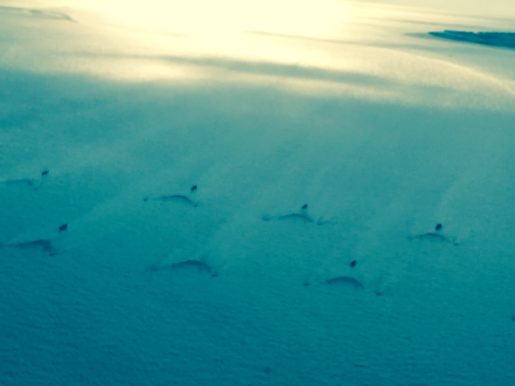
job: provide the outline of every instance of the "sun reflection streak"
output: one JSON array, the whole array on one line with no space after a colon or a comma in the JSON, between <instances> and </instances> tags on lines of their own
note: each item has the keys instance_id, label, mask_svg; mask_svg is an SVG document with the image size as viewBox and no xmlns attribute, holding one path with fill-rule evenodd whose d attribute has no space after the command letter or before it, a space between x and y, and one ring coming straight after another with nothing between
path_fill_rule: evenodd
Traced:
<instances>
[{"instance_id":1,"label":"sun reflection streak","mask_svg":"<svg viewBox=\"0 0 515 386\"><path fill-rule=\"evenodd\" d=\"M309 36L322 39L335 38L352 34L352 23L358 9L352 1L340 0L323 0L319 2L298 2L291 0L276 2L272 0L254 1L221 0L215 3L201 0L181 1L152 0L127 2L123 0L77 0L73 2L73 9L79 9L101 15L106 25L118 26L110 31L120 38L129 41L134 54L147 55L176 55L193 56L226 57L249 61L272 61L285 64L297 64L321 67L338 65L342 68L353 68L355 63L354 58L347 58L348 66L340 60L330 60L330 49L317 47L317 44L308 44L269 37L275 35ZM164 73L151 66L148 71L155 75ZM269 33L268 37L261 36L255 31ZM67 4L67 0L60 0L63 6Z\"/></svg>"},{"instance_id":2,"label":"sun reflection streak","mask_svg":"<svg viewBox=\"0 0 515 386\"><path fill-rule=\"evenodd\" d=\"M128 2L124 0L78 0L73 3L77 7L100 12L115 21L122 24L162 31L180 33L192 35L214 35L249 30L270 30L278 32L293 31L321 35L327 35L340 34L347 23L353 19L354 7L352 2L332 0L325 0L321 3L317 2L301 2L290 0L285 0L278 2L271 0L254 1L244 0L222 0L215 2L199 0L182 1L152 0Z\"/></svg>"},{"instance_id":3,"label":"sun reflection streak","mask_svg":"<svg viewBox=\"0 0 515 386\"><path fill-rule=\"evenodd\" d=\"M291 0L276 3L272 1L222 0L216 3L197 0L186 2L158 0L135 1L109 0L52 0L51 10L57 7L79 22L65 24L53 23L29 28L48 21L20 18L18 23L30 25L28 29L17 28L16 36L28 47L21 51L16 43L9 44L3 59L13 65L32 68L36 71L78 72L131 82L161 80L175 82L198 83L219 82L260 83L325 94L330 91L374 99L402 99L406 103L426 98L432 104L452 94L465 93L480 105L485 99L502 100L498 104L504 106L506 97L513 98L512 72L506 71L507 76L490 75L489 68L469 68L467 60L449 60L444 51L430 40L421 38L429 23L442 23L442 15L429 15L412 9L375 5L348 0L324 0L297 3ZM49 8L47 1L27 0L31 6L38 4L41 9ZM446 23L463 23L471 20L447 16ZM44 27L48 34L33 33ZM3 22L16 23L13 18L4 18ZM271 64L283 69L271 71ZM419 25L412 20L423 20L425 24ZM375 81L364 81L366 76L373 77ZM55 37L59 37L59 44L55 45ZM37 64L31 59L38 56ZM182 58L174 61L169 58Z\"/></svg>"}]
</instances>

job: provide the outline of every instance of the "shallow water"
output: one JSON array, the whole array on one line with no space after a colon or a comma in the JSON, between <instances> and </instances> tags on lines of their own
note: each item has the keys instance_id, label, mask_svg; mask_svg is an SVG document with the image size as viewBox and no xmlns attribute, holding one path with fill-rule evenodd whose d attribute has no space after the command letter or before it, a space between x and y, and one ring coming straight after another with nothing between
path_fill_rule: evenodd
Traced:
<instances>
[{"instance_id":1,"label":"shallow water","mask_svg":"<svg viewBox=\"0 0 515 386\"><path fill-rule=\"evenodd\" d=\"M509 385L515 383L514 348L515 198L515 58L511 51L441 40L427 35L432 30L480 26L495 30L511 25L507 20L423 12L405 8L328 3L326 8L306 2L297 13L282 5L270 18L266 6L217 23L218 8L208 8L211 16L189 24L173 13L173 22L148 26L128 4L129 16L116 18L108 11L101 17L77 7L50 9L0 9L0 246L0 259L0 380L7 385L414 385ZM43 170L50 171L39 188L8 181L38 181ZM159 200L164 197L192 197L192 184L199 184L191 206L186 199ZM430 236L438 223L444 224L441 237ZM56 253L44 253L48 244Z\"/></svg>"}]
</instances>

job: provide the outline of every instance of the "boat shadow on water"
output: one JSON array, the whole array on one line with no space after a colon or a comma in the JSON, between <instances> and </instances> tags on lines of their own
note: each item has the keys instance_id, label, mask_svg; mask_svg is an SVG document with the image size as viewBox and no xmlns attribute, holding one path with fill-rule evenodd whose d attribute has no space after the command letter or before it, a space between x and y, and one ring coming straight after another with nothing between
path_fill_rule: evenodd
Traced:
<instances>
[{"instance_id":1,"label":"boat shadow on water","mask_svg":"<svg viewBox=\"0 0 515 386\"><path fill-rule=\"evenodd\" d=\"M308 212L308 204L304 204L299 211L295 212L277 215L263 215L262 220L266 222L274 221L281 222L300 223L320 225L333 224L336 222L334 221L327 220L322 217L320 217L317 219L311 216Z\"/></svg>"},{"instance_id":2,"label":"boat shadow on water","mask_svg":"<svg viewBox=\"0 0 515 386\"><path fill-rule=\"evenodd\" d=\"M39 190L43 185L49 174L49 171L45 169L41 173L39 178L16 178L12 179L0 180L0 184L6 187L22 187L31 189L35 191Z\"/></svg>"},{"instance_id":3,"label":"boat shadow on water","mask_svg":"<svg viewBox=\"0 0 515 386\"><path fill-rule=\"evenodd\" d=\"M0 248L8 248L22 250L38 250L43 252L51 256L57 255L57 251L54 246L52 240L46 239L37 239L39 240L34 240L23 242L3 244L0 244Z\"/></svg>"},{"instance_id":4,"label":"boat shadow on water","mask_svg":"<svg viewBox=\"0 0 515 386\"><path fill-rule=\"evenodd\" d=\"M195 194L198 189L197 185L193 185L190 189L189 194L177 194L154 196L148 196L144 197L143 201L146 202L152 201L171 202L182 204L186 206L190 206L196 208L200 204L194 198Z\"/></svg>"},{"instance_id":5,"label":"boat shadow on water","mask_svg":"<svg viewBox=\"0 0 515 386\"><path fill-rule=\"evenodd\" d=\"M176 262L164 263L160 263L154 264L149 267L149 272L166 272L164 271L179 273L184 272L188 272L202 274L206 274L213 278L218 277L218 273L209 263L205 261L205 257L201 259L187 259Z\"/></svg>"},{"instance_id":6,"label":"boat shadow on water","mask_svg":"<svg viewBox=\"0 0 515 386\"><path fill-rule=\"evenodd\" d=\"M457 246L461 244L454 238L447 236L443 234L443 225L439 223L435 225L434 231L424 233L416 235L412 235L408 236L408 240L413 241L424 241L436 243L440 243L449 244L455 246Z\"/></svg>"}]
</instances>

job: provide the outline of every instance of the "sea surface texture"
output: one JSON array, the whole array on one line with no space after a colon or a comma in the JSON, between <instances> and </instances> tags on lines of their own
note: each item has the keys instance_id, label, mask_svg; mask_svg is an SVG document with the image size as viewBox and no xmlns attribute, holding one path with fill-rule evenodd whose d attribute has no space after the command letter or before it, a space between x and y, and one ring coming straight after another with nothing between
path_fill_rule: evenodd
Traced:
<instances>
[{"instance_id":1,"label":"sea surface texture","mask_svg":"<svg viewBox=\"0 0 515 386\"><path fill-rule=\"evenodd\" d=\"M515 52L512 45L483 43L513 37L515 19L478 16L391 5L327 0L298 2L174 1L0 1L0 386L244 385L340 386L438 385L515 386Z\"/></svg>"}]
</instances>

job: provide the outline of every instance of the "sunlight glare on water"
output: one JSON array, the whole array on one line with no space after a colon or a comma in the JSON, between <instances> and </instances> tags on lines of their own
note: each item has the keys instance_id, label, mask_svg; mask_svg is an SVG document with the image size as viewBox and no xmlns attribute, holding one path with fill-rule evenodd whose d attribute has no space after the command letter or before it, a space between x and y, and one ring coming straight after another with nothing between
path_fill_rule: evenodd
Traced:
<instances>
[{"instance_id":1,"label":"sunlight glare on water","mask_svg":"<svg viewBox=\"0 0 515 386\"><path fill-rule=\"evenodd\" d=\"M276 32L296 32L313 33L319 35L328 35L341 34L353 17L354 7L352 3L333 0L323 0L323 3L314 1L302 2L287 0L279 2L268 0L258 2L252 1L223 0L216 2L196 0L186 2L179 1L154 0L129 2L121 0L97 1L82 1L74 3L80 7L100 12L106 15L118 23L172 33L209 36L253 30L268 30Z\"/></svg>"},{"instance_id":2,"label":"sunlight glare on water","mask_svg":"<svg viewBox=\"0 0 515 386\"><path fill-rule=\"evenodd\" d=\"M332 0L297 2L290 0L279 2L268 0L258 2L250 1L223 0L215 3L197 0L187 2L158 0L128 2L120 0L98 1L80 0L72 3L73 9L87 11L93 16L93 22L115 26L108 31L121 41L127 41L131 48L131 54L145 56L183 58L226 58L239 61L253 61L294 65L324 67L328 66L327 48L319 48L313 40L350 39L357 36L353 31L353 24L358 14L363 15L363 9L352 2ZM192 66L193 63L175 63L173 70L161 62L144 60L138 67L138 76L157 78L178 76L184 79L187 72L196 79L204 77L205 64ZM130 78L134 74L129 65L118 66L117 77ZM356 67L352 58L348 58L342 68ZM61 6L71 5L66 1L62 1Z\"/></svg>"},{"instance_id":3,"label":"sunlight glare on water","mask_svg":"<svg viewBox=\"0 0 515 386\"><path fill-rule=\"evenodd\" d=\"M368 99L449 105L460 103L471 104L470 100L451 98L446 94L439 98L434 97L442 90L465 90L482 105L487 101L489 105L500 106L513 95L512 83L504 76L500 79L490 73L492 61L484 68L469 66L444 54L439 57L434 48L446 50L446 43L428 38L427 31L449 28L468 29L481 24L483 20L403 6L345 0L328 0L296 2L289 0L279 2L222 0L216 3L197 0L187 2L155 0L125 2L121 0L56 0L51 3L39 1L39 8L64 12L79 23L53 23L51 28L65 37L58 46L50 36L38 35L32 49L42 53L36 66L15 50L7 51L18 66L33 67L37 71L51 71L83 73L131 82L162 80L199 85L215 82L285 88L319 95L336 94ZM501 64L495 67L505 69L510 67ZM471 46L466 52L476 52ZM488 90L488 98L481 94Z\"/></svg>"}]
</instances>

